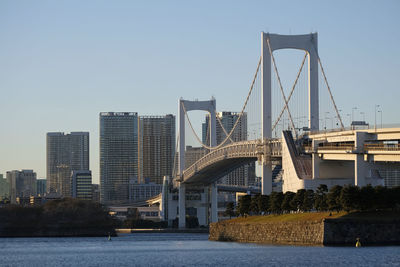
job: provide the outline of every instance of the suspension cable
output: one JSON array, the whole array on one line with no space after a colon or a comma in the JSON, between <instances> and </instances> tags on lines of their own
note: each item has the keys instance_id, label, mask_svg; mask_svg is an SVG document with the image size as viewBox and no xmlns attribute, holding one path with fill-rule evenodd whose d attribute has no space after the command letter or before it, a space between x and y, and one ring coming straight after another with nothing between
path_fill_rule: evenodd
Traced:
<instances>
[{"instance_id":1,"label":"suspension cable","mask_svg":"<svg viewBox=\"0 0 400 267\"><path fill-rule=\"evenodd\" d=\"M283 98L285 103L285 107L288 113L289 118L293 128L297 136L297 132L295 128L295 127L290 110L289 109L288 102L285 95L281 81L276 64L275 59L273 55L271 47L269 38L267 38L267 42L269 50L273 63L275 72L277 76L278 81L282 95Z\"/></svg>"},{"instance_id":2,"label":"suspension cable","mask_svg":"<svg viewBox=\"0 0 400 267\"><path fill-rule=\"evenodd\" d=\"M194 129L192 124L190 120L183 102L181 102L185 115L188 120L190 126L197 140L201 145L203 147L210 150L214 150L219 148L223 146L231 137L232 135L243 115L254 86L260 67L262 58L260 57L257 67L256 71L251 84L250 89L246 98L245 102L239 115L228 135L221 143L213 147L207 145L202 142Z\"/></svg>"},{"instance_id":3,"label":"suspension cable","mask_svg":"<svg viewBox=\"0 0 400 267\"><path fill-rule=\"evenodd\" d=\"M177 171L176 162L176 158L179 157L178 151L178 147L180 135L180 132L178 131L176 143L175 150L175 154L173 160L173 166L172 173L172 177L176 177ZM181 149L182 151L182 148Z\"/></svg>"},{"instance_id":4,"label":"suspension cable","mask_svg":"<svg viewBox=\"0 0 400 267\"><path fill-rule=\"evenodd\" d=\"M319 64L321 68L321 71L323 75L326 85L327 86L330 97L331 100L334 106L335 111L337 115L341 125L341 129L344 130L345 128L343 123L339 112L335 102L329 85L328 82L324 69L322 65L322 63L317 50L313 44L314 51L316 52L317 57Z\"/></svg>"},{"instance_id":5,"label":"suspension cable","mask_svg":"<svg viewBox=\"0 0 400 267\"><path fill-rule=\"evenodd\" d=\"M306 52L303 59L301 66L296 77L296 79L293 85L290 93L287 100L289 102L292 96L296 86L298 82L298 80L300 76L305 63L305 61L307 57L307 52ZM279 115L272 128L272 132L274 130L281 118L285 110L285 106L281 111Z\"/></svg>"},{"instance_id":6,"label":"suspension cable","mask_svg":"<svg viewBox=\"0 0 400 267\"><path fill-rule=\"evenodd\" d=\"M217 119L217 120L223 131L226 137L229 135L223 125L221 120L218 115L217 117L216 115ZM234 142L230 136L229 136L229 140L232 142Z\"/></svg>"}]
</instances>

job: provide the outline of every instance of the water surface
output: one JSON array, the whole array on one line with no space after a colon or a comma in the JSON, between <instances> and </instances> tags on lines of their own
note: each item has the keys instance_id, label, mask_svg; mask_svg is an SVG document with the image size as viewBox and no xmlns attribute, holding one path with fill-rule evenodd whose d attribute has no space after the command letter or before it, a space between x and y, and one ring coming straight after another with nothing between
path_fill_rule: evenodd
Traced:
<instances>
[{"instance_id":1,"label":"water surface","mask_svg":"<svg viewBox=\"0 0 400 267\"><path fill-rule=\"evenodd\" d=\"M122 235L114 238L110 241L103 237L79 238L0 238L0 266L7 266L334 266L400 266L400 247L364 247L360 248L348 247L320 247L264 245L208 241L208 234L144 233Z\"/></svg>"}]
</instances>

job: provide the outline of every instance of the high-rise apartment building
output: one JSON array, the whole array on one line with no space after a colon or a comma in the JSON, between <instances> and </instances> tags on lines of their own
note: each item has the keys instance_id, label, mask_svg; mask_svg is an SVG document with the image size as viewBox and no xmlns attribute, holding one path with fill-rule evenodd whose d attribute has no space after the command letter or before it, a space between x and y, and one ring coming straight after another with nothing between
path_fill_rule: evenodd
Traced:
<instances>
[{"instance_id":1,"label":"high-rise apartment building","mask_svg":"<svg viewBox=\"0 0 400 267\"><path fill-rule=\"evenodd\" d=\"M252 185L254 183L255 175L255 163L249 163L251 164L246 164L238 168L219 180L219 184L237 185L244 186ZM232 112L218 112L216 115L221 122L221 125L217 120L216 125L216 138L217 144L222 143L226 139L226 135L221 126L222 124L228 135L239 117L240 113ZM237 126L231 136L231 138L234 142L247 140L247 115L248 114L244 113L239 121ZM210 145L209 132L209 115L207 115L204 122L202 126L202 139L203 143Z\"/></svg>"},{"instance_id":2,"label":"high-rise apartment building","mask_svg":"<svg viewBox=\"0 0 400 267\"><path fill-rule=\"evenodd\" d=\"M15 170L11 171L8 171L6 174L7 181L9 185L9 189L10 201L12 204L16 204L16 198L28 198L31 196L36 196L36 173L31 170L23 170L21 171Z\"/></svg>"},{"instance_id":3,"label":"high-rise apartment building","mask_svg":"<svg viewBox=\"0 0 400 267\"><path fill-rule=\"evenodd\" d=\"M175 116L170 114L163 116L140 116L138 128L139 130L139 154L138 158L139 162L139 182L144 183L144 178L149 178L151 183L162 184L164 176L171 176L173 168L173 159L175 151Z\"/></svg>"},{"instance_id":4,"label":"high-rise apartment building","mask_svg":"<svg viewBox=\"0 0 400 267\"><path fill-rule=\"evenodd\" d=\"M206 155L208 150L202 147L198 147L186 146L185 153L185 169L189 167L202 157Z\"/></svg>"},{"instance_id":5,"label":"high-rise apartment building","mask_svg":"<svg viewBox=\"0 0 400 267\"><path fill-rule=\"evenodd\" d=\"M65 134L62 132L52 132L47 134L47 191L50 192L56 192L61 194L65 197L71 196L71 173L75 170L89 170L89 132L72 132L69 134Z\"/></svg>"},{"instance_id":6,"label":"high-rise apartment building","mask_svg":"<svg viewBox=\"0 0 400 267\"><path fill-rule=\"evenodd\" d=\"M102 112L100 115L100 194L101 202L105 204L120 204L129 202L129 180L134 179L138 177L138 116L136 112Z\"/></svg>"},{"instance_id":7,"label":"high-rise apartment building","mask_svg":"<svg viewBox=\"0 0 400 267\"><path fill-rule=\"evenodd\" d=\"M73 198L77 198L83 200L92 200L92 176L91 171L87 170L89 171L72 171L71 190L72 196Z\"/></svg>"}]
</instances>

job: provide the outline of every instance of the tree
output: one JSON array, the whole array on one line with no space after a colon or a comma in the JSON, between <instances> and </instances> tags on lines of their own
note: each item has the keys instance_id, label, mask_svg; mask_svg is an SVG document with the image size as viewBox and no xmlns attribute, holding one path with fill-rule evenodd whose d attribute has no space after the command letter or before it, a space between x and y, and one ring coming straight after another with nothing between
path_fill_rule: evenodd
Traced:
<instances>
[{"instance_id":1,"label":"tree","mask_svg":"<svg viewBox=\"0 0 400 267\"><path fill-rule=\"evenodd\" d=\"M260 195L260 197L258 199L258 204L260 212L263 212L264 214L268 212L269 208L269 196L267 195Z\"/></svg>"},{"instance_id":2,"label":"tree","mask_svg":"<svg viewBox=\"0 0 400 267\"><path fill-rule=\"evenodd\" d=\"M342 188L340 196L340 202L344 210L348 212L352 210L355 210L359 208L360 198L360 191L359 187L352 185L347 185Z\"/></svg>"},{"instance_id":3,"label":"tree","mask_svg":"<svg viewBox=\"0 0 400 267\"><path fill-rule=\"evenodd\" d=\"M293 198L291 202L291 204L295 209L297 211L303 211L302 206L303 208L303 203L305 198L306 190L304 189L299 189L296 194Z\"/></svg>"},{"instance_id":4,"label":"tree","mask_svg":"<svg viewBox=\"0 0 400 267\"><path fill-rule=\"evenodd\" d=\"M288 191L284 193L284 195L281 207L283 212L288 212L288 213L293 210L297 210L296 209L291 203L292 203L292 199L295 197L296 193Z\"/></svg>"},{"instance_id":5,"label":"tree","mask_svg":"<svg viewBox=\"0 0 400 267\"><path fill-rule=\"evenodd\" d=\"M320 184L317 189L315 195L314 206L316 210L321 211L325 211L328 209L327 200L327 195L328 189L327 185L323 184Z\"/></svg>"},{"instance_id":6,"label":"tree","mask_svg":"<svg viewBox=\"0 0 400 267\"><path fill-rule=\"evenodd\" d=\"M363 211L365 211L373 209L373 204L375 193L375 191L373 187L369 184L368 185L361 188L360 190L359 199L360 197L359 204L359 208Z\"/></svg>"},{"instance_id":7,"label":"tree","mask_svg":"<svg viewBox=\"0 0 400 267\"><path fill-rule=\"evenodd\" d=\"M342 206L340 200L340 195L342 188L342 186L336 185L330 188L328 195L327 193L327 199L328 209L332 211L334 210L338 212L342 209Z\"/></svg>"},{"instance_id":8,"label":"tree","mask_svg":"<svg viewBox=\"0 0 400 267\"><path fill-rule=\"evenodd\" d=\"M240 197L237 210L238 214L242 215L243 216L249 214L250 210L251 202L251 196L249 195L245 195L241 197Z\"/></svg>"},{"instance_id":9,"label":"tree","mask_svg":"<svg viewBox=\"0 0 400 267\"><path fill-rule=\"evenodd\" d=\"M234 209L235 207L233 202L228 202L226 208L225 212L225 216L229 216L231 219L235 214Z\"/></svg>"},{"instance_id":10,"label":"tree","mask_svg":"<svg viewBox=\"0 0 400 267\"><path fill-rule=\"evenodd\" d=\"M388 193L388 189L385 187L381 186L377 186L373 189L375 189L374 206L375 209L383 209L387 208L390 204L390 197Z\"/></svg>"},{"instance_id":11,"label":"tree","mask_svg":"<svg viewBox=\"0 0 400 267\"><path fill-rule=\"evenodd\" d=\"M304 195L304 199L303 204L301 207L302 210L305 211L309 211L313 209L314 205L314 191L310 189L306 190L306 191Z\"/></svg>"},{"instance_id":12,"label":"tree","mask_svg":"<svg viewBox=\"0 0 400 267\"><path fill-rule=\"evenodd\" d=\"M395 187L391 188L392 193L391 193L393 205L393 209L394 208L400 209L400 186Z\"/></svg>"},{"instance_id":13,"label":"tree","mask_svg":"<svg viewBox=\"0 0 400 267\"><path fill-rule=\"evenodd\" d=\"M276 213L278 214L282 212L282 208L281 207L283 199L283 193L281 192L272 192L270 195L270 210L272 213Z\"/></svg>"},{"instance_id":14,"label":"tree","mask_svg":"<svg viewBox=\"0 0 400 267\"><path fill-rule=\"evenodd\" d=\"M260 201L258 201L260 197L260 194L259 194L252 196L251 201L250 211L254 214L258 214L257 215L260 213L260 209L258 203Z\"/></svg>"}]
</instances>

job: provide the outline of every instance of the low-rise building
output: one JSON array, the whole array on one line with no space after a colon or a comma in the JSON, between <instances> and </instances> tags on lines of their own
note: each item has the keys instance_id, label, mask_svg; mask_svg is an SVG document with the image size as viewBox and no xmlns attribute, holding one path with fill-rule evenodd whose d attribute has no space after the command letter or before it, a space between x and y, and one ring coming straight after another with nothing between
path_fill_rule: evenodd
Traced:
<instances>
[{"instance_id":1,"label":"low-rise building","mask_svg":"<svg viewBox=\"0 0 400 267\"><path fill-rule=\"evenodd\" d=\"M24 170L20 171L16 170L6 172L7 181L9 185L10 202L13 204L17 204L17 198L28 198L31 196L35 196L37 192L36 177L36 173L32 170Z\"/></svg>"},{"instance_id":2,"label":"low-rise building","mask_svg":"<svg viewBox=\"0 0 400 267\"><path fill-rule=\"evenodd\" d=\"M76 170L72 171L71 186L71 196L74 198L85 200L92 200L92 178L91 171L89 170L83 170L75 171Z\"/></svg>"}]
</instances>

